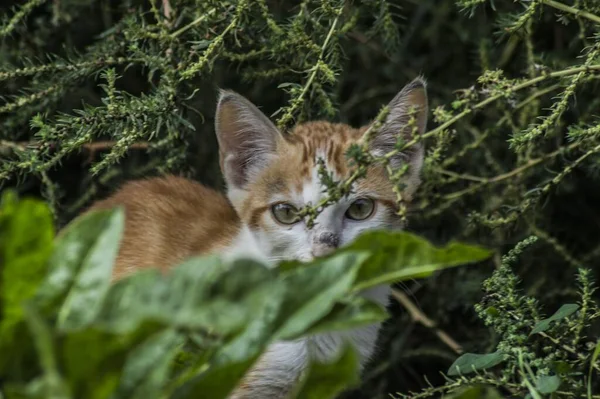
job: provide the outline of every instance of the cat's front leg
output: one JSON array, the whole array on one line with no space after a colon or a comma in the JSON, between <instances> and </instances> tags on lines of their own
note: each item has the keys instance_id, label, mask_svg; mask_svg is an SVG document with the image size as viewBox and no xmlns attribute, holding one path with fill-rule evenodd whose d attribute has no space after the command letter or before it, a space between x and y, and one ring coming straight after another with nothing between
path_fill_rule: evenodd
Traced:
<instances>
[{"instance_id":1,"label":"cat's front leg","mask_svg":"<svg viewBox=\"0 0 600 399\"><path fill-rule=\"evenodd\" d=\"M228 399L249 399L253 398L266 399L282 399L288 396L299 379L303 370L305 369L308 363L308 351L305 339L291 342L280 342L272 344L256 363L244 377L236 389L230 395Z\"/></svg>"}]
</instances>

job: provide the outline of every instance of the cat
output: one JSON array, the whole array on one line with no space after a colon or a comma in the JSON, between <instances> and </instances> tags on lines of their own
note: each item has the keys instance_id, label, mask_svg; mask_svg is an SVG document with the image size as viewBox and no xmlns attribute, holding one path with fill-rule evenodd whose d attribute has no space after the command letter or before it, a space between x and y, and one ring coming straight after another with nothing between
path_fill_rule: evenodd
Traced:
<instances>
[{"instance_id":1,"label":"cat","mask_svg":"<svg viewBox=\"0 0 600 399\"><path fill-rule=\"evenodd\" d=\"M305 261L326 255L350 242L364 231L376 229L403 229L402 219L397 215L396 194L383 166L370 166L364 179L358 180L349 196L326 208L318 216L312 229L296 216L296 211L307 204L315 204L325 195L318 174L318 158L324 159L327 169L337 180L346 177L351 172L344 154L350 143L359 143L369 125L356 129L345 124L316 121L299 124L285 135L251 102L237 93L221 89L216 112L215 125L220 157L220 165L226 184L226 196L191 180L173 176L159 177L129 182L111 196L92 205L91 210L122 206L125 211L125 233L115 265L114 279L120 278L142 268L155 267L166 270L192 255L217 253L230 260L241 257L256 259L268 265L276 265L278 261L291 259ZM372 356L379 328L378 324L338 333L323 334L292 342L278 342L271 345L230 396L231 399L252 398L284 398L291 390L308 361L309 355L325 361L334 357L346 338L359 350L361 369ZM375 155L382 155L394 149L399 135L408 140L412 137L415 124L409 124L409 118L415 117L418 134L426 130L428 104L425 80L418 78L405 86L388 105L389 113L370 141L370 151ZM403 199L409 203L419 185L424 153L423 144L418 144L390 159L393 167L409 164L404 182ZM366 290L363 295L384 305L388 301L389 285Z\"/></svg>"}]
</instances>

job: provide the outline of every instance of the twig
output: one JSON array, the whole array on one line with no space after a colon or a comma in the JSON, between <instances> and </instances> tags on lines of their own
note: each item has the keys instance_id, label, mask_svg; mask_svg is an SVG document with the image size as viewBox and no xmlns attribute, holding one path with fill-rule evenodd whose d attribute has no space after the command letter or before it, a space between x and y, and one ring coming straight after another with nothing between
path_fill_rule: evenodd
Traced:
<instances>
[{"instance_id":1,"label":"twig","mask_svg":"<svg viewBox=\"0 0 600 399\"><path fill-rule=\"evenodd\" d=\"M41 143L37 142L15 142L4 140L0 140L0 151L8 149L10 150L23 151L30 149L38 148ZM95 142L84 144L80 147L92 152L104 150L108 149L113 147L116 143L115 141L99 141ZM132 144L127 148L134 149L149 149L149 142L137 142Z\"/></svg>"},{"instance_id":2,"label":"twig","mask_svg":"<svg viewBox=\"0 0 600 399\"><path fill-rule=\"evenodd\" d=\"M162 0L163 7L163 11L164 15L167 20L170 20L172 8L171 9L170 1L168 0Z\"/></svg>"},{"instance_id":3,"label":"twig","mask_svg":"<svg viewBox=\"0 0 600 399\"><path fill-rule=\"evenodd\" d=\"M479 189L488 184L496 183L510 178L520 174L526 170L535 166L549 159L552 159L558 155L567 151L571 151L579 146L582 142L576 142L564 147L562 147L552 152L535 159L531 159L524 164L510 171L491 178L486 178L465 174L461 174L445 170L437 169L436 172L459 179L474 181L479 183L479 184L471 186L463 190L445 195L443 199L450 200L459 197L465 194Z\"/></svg>"},{"instance_id":4,"label":"twig","mask_svg":"<svg viewBox=\"0 0 600 399\"><path fill-rule=\"evenodd\" d=\"M82 145L82 147L88 150L93 151L104 150L112 147L117 143L114 141L97 141L99 142L94 142ZM128 146L129 149L149 149L149 142L137 142Z\"/></svg>"},{"instance_id":5,"label":"twig","mask_svg":"<svg viewBox=\"0 0 600 399\"><path fill-rule=\"evenodd\" d=\"M9 150L18 151L22 151L26 149L26 143L21 143L13 142L5 140L0 140L0 152L7 149Z\"/></svg>"},{"instance_id":6,"label":"twig","mask_svg":"<svg viewBox=\"0 0 600 399\"><path fill-rule=\"evenodd\" d=\"M211 16L216 12L215 8L211 9L205 14L199 17L185 26L176 31L171 34L171 37L174 38L180 35L194 26L204 21Z\"/></svg>"},{"instance_id":7,"label":"twig","mask_svg":"<svg viewBox=\"0 0 600 399\"><path fill-rule=\"evenodd\" d=\"M542 3L555 8L564 12L570 13L576 16L580 16L600 24L600 17L594 14L581 10L575 8L553 0L542 0Z\"/></svg>"},{"instance_id":8,"label":"twig","mask_svg":"<svg viewBox=\"0 0 600 399\"><path fill-rule=\"evenodd\" d=\"M440 329L436 326L435 322L430 319L420 310L414 304L403 292L393 289L392 291L392 295L409 313L412 320L419 323L428 328L433 330L437 337L453 351L460 356L464 351L462 346L458 343L444 331Z\"/></svg>"}]
</instances>

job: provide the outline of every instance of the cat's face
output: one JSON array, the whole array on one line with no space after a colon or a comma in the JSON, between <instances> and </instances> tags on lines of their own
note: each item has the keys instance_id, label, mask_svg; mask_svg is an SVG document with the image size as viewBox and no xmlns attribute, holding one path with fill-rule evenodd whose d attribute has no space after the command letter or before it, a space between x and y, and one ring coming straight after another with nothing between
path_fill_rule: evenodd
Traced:
<instances>
[{"instance_id":1,"label":"cat's face","mask_svg":"<svg viewBox=\"0 0 600 399\"><path fill-rule=\"evenodd\" d=\"M224 91L221 95L217 111L216 128L220 149L221 165L228 187L228 196L243 222L255 237L265 255L273 261L294 259L305 261L324 255L352 241L363 231L378 229L397 229L402 227L401 218L397 216L396 195L384 169L380 166L369 167L366 178L358 180L354 185L352 194L327 207L318 215L312 228L295 216L296 211L307 205L317 205L326 195L318 174L318 159L324 159L327 170L338 182L353 173L345 156L348 145L359 142L368 126L356 130L348 125L323 122L311 122L298 125L291 132L283 134L249 101L237 94ZM420 134L424 132L427 116L427 101L424 82L418 79L406 86L389 104L389 114L383 126L371 140L371 152L381 155L393 149L399 135L409 136L407 125L411 106L417 110L417 124ZM418 185L423 156L423 146L416 146L410 153L399 154L391 160L394 167L399 167L406 161L410 170L405 175L403 198L409 202Z\"/></svg>"}]
</instances>

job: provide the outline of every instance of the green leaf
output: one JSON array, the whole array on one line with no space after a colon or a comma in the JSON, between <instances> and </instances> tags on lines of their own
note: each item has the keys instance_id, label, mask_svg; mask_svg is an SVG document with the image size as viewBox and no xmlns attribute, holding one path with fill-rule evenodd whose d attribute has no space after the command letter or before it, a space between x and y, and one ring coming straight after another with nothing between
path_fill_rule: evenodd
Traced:
<instances>
[{"instance_id":1,"label":"green leaf","mask_svg":"<svg viewBox=\"0 0 600 399\"><path fill-rule=\"evenodd\" d=\"M33 306L27 305L25 308L25 318L33 339L33 343L39 355L40 363L43 374L43 378L38 382L41 384L40 388L45 397L56 399L70 399L70 397L67 386L59 372L57 355L55 347L54 338L50 329L39 313Z\"/></svg>"},{"instance_id":2,"label":"green leaf","mask_svg":"<svg viewBox=\"0 0 600 399\"><path fill-rule=\"evenodd\" d=\"M112 210L93 212L85 215L73 223L65 232L58 244L52 264L53 272L48 281L56 282L56 288L60 288L58 292L63 293L65 288L69 287L67 295L58 314L57 326L60 330L73 330L83 328L92 322L101 308L104 298L110 287L113 265L117 255L124 227L124 211L120 207Z\"/></svg>"},{"instance_id":3,"label":"green leaf","mask_svg":"<svg viewBox=\"0 0 600 399\"><path fill-rule=\"evenodd\" d=\"M276 335L276 339L292 339L300 335L314 323L329 312L337 301L347 294L355 279L360 265L367 257L366 253L346 252L318 261L306 266L293 268L285 273L283 277L287 287L286 296L281 311L281 326Z\"/></svg>"},{"instance_id":4,"label":"green leaf","mask_svg":"<svg viewBox=\"0 0 600 399\"><path fill-rule=\"evenodd\" d=\"M496 352L488 354L480 354L466 353L460 356L450 367L447 374L451 376L465 375L473 372L490 368L502 363L505 359L505 354L497 350Z\"/></svg>"},{"instance_id":5,"label":"green leaf","mask_svg":"<svg viewBox=\"0 0 600 399\"><path fill-rule=\"evenodd\" d=\"M0 342L12 340L12 328L19 322L23 320L23 306L24 302L34 296L46 273L47 263L52 250L54 234L52 223L52 217L48 207L39 201L25 199L17 202L16 196L10 191L2 196L2 205L0 212L0 300L1 307L0 332Z\"/></svg>"},{"instance_id":6,"label":"green leaf","mask_svg":"<svg viewBox=\"0 0 600 399\"><path fill-rule=\"evenodd\" d=\"M567 317L576 312L580 307L576 304L565 304L560 307L551 317L544 319L538 322L534 327L530 334L530 335L546 331L550 328L552 323L563 319Z\"/></svg>"},{"instance_id":7,"label":"green leaf","mask_svg":"<svg viewBox=\"0 0 600 399\"><path fill-rule=\"evenodd\" d=\"M114 398L141 399L161 398L161 391L164 387L168 379L171 363L184 341L184 337L179 333L171 329L156 333L141 344L131 350L127 358L123 371L121 381Z\"/></svg>"},{"instance_id":8,"label":"green leaf","mask_svg":"<svg viewBox=\"0 0 600 399\"><path fill-rule=\"evenodd\" d=\"M536 381L536 388L540 393L545 394L549 394L555 392L560 387L561 381L559 377L555 375L550 376L539 376Z\"/></svg>"},{"instance_id":9,"label":"green leaf","mask_svg":"<svg viewBox=\"0 0 600 399\"><path fill-rule=\"evenodd\" d=\"M215 364L228 363L240 363L246 360L254 357L263 351L268 343L272 340L277 321L286 292L286 285L280 281L271 281L253 290L251 294L251 300L256 303L251 319L242 332L229 341L224 343L218 351L215 360Z\"/></svg>"},{"instance_id":10,"label":"green leaf","mask_svg":"<svg viewBox=\"0 0 600 399\"><path fill-rule=\"evenodd\" d=\"M388 284L414 278L426 277L436 271L455 266L481 261L491 256L492 252L482 247L453 242L441 248L436 247L425 239L407 232L374 231L362 234L358 239L341 251L367 251L372 254L362 265L355 282L354 291L359 291L381 284Z\"/></svg>"},{"instance_id":11,"label":"green leaf","mask_svg":"<svg viewBox=\"0 0 600 399\"><path fill-rule=\"evenodd\" d=\"M107 330L125 332L134 329L144 320L154 320L168 326L203 331L222 336L239 333L263 306L268 297L268 289L257 295L254 291L274 280L274 272L262 265L252 261L241 261L234 264L225 264L215 255L190 259L172 269L166 276L156 272L146 272L134 275L120 281L111 288L106 301L98 318L98 324Z\"/></svg>"},{"instance_id":12,"label":"green leaf","mask_svg":"<svg viewBox=\"0 0 600 399\"><path fill-rule=\"evenodd\" d=\"M359 382L359 373L358 358L356 353L352 346L346 345L343 349L338 357L329 363L325 363L311 362L299 386L299 392L292 397L300 399L332 399L345 390L350 388Z\"/></svg>"},{"instance_id":13,"label":"green leaf","mask_svg":"<svg viewBox=\"0 0 600 399\"><path fill-rule=\"evenodd\" d=\"M317 333L335 331L345 330L369 324L381 322L388 318L389 314L384 307L366 298L357 296L335 304L332 310L320 320L306 331L306 335L317 334Z\"/></svg>"},{"instance_id":14,"label":"green leaf","mask_svg":"<svg viewBox=\"0 0 600 399\"><path fill-rule=\"evenodd\" d=\"M123 372L128 361L132 361L132 354L153 336L161 331L161 325L146 323L134 331L124 334L115 334L99 330L93 326L75 331L69 331L63 334L60 348L61 352L62 368L72 390L73 398L104 399L111 397L117 390L123 380L130 380Z\"/></svg>"},{"instance_id":15,"label":"green leaf","mask_svg":"<svg viewBox=\"0 0 600 399\"><path fill-rule=\"evenodd\" d=\"M24 304L34 296L45 275L53 244L54 233L50 211L41 201L26 199L18 201L16 195L11 191L6 191L2 196L0 211L0 354L0 376L6 373L19 373L18 366L24 359L35 355L24 319ZM28 373L33 372L30 366Z\"/></svg>"},{"instance_id":16,"label":"green leaf","mask_svg":"<svg viewBox=\"0 0 600 399\"><path fill-rule=\"evenodd\" d=\"M212 399L225 399L236 387L247 372L257 359L259 357L255 357L240 362L225 364L218 366L214 366L209 369L177 389L171 397L174 399L193 399L209 397Z\"/></svg>"}]
</instances>

